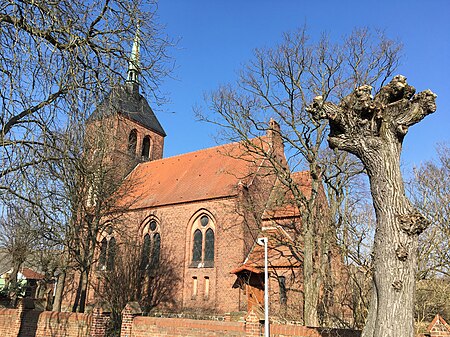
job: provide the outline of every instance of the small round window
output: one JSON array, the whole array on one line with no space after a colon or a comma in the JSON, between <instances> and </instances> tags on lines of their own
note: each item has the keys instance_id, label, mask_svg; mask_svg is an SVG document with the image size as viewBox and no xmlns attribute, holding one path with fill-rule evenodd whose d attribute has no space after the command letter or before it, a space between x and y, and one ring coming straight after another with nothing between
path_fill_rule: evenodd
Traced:
<instances>
[{"instance_id":1,"label":"small round window","mask_svg":"<svg viewBox=\"0 0 450 337\"><path fill-rule=\"evenodd\" d=\"M209 218L205 215L201 217L200 222L203 227L206 227L207 226L209 222Z\"/></svg>"},{"instance_id":2,"label":"small round window","mask_svg":"<svg viewBox=\"0 0 450 337\"><path fill-rule=\"evenodd\" d=\"M149 225L150 226L150 230L152 231L156 231L155 230L157 226L156 221L154 220L152 220Z\"/></svg>"}]
</instances>

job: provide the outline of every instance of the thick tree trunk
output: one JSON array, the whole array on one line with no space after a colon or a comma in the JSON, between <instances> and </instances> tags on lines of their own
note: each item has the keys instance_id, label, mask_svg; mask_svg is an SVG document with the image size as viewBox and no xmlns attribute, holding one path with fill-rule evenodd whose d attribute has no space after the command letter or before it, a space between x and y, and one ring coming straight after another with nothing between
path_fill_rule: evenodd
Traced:
<instances>
[{"instance_id":1,"label":"thick tree trunk","mask_svg":"<svg viewBox=\"0 0 450 337\"><path fill-rule=\"evenodd\" d=\"M361 159L369 175L371 190L377 221L373 252L373 295L367 322L363 332L363 337L414 337L413 317L414 307L415 275L417 266L417 256L418 236L429 224L411 205L405 194L400 168L400 156L402 143L409 127L419 122L426 116L436 110L436 95L429 90L415 94L415 88L407 84L406 77L399 75L394 77L390 83L381 88L374 98L371 93L372 88L366 85L358 88L336 105L330 102L323 102L323 97L317 96L308 110L317 118L327 118L330 123L329 146L352 153Z\"/></svg>"},{"instance_id":2,"label":"thick tree trunk","mask_svg":"<svg viewBox=\"0 0 450 337\"><path fill-rule=\"evenodd\" d=\"M55 296L53 301L53 305L52 310L55 311L60 312L61 310L63 297L63 293L65 285L66 276L66 272L64 269L58 276L56 285Z\"/></svg>"},{"instance_id":3,"label":"thick tree trunk","mask_svg":"<svg viewBox=\"0 0 450 337\"><path fill-rule=\"evenodd\" d=\"M405 194L400 168L400 142L392 141L375 150L367 150L361 156L369 176L373 201L376 213L377 221L373 252L373 296L367 323L363 332L363 337L381 336L385 337L414 336L414 319L413 314L418 237L411 226L406 224L409 220L414 221L416 214Z\"/></svg>"},{"instance_id":4,"label":"thick tree trunk","mask_svg":"<svg viewBox=\"0 0 450 337\"><path fill-rule=\"evenodd\" d=\"M81 285L81 289L79 305L77 311L82 313L86 310L85 309L87 298L87 293L89 282L89 270L85 270L82 279Z\"/></svg>"},{"instance_id":5,"label":"thick tree trunk","mask_svg":"<svg viewBox=\"0 0 450 337\"><path fill-rule=\"evenodd\" d=\"M75 299L72 310L74 312L84 312L86 303L87 290L88 286L88 279L89 271L87 270L83 270L80 274L77 291Z\"/></svg>"},{"instance_id":6,"label":"thick tree trunk","mask_svg":"<svg viewBox=\"0 0 450 337\"><path fill-rule=\"evenodd\" d=\"M304 311L303 315L304 319L304 324L308 326L318 326L318 315L317 311L319 294L318 283L317 277L314 266L314 261L313 257L315 249L314 238L312 228L309 228L304 231L303 268L303 276L304 280L303 285L304 289Z\"/></svg>"},{"instance_id":7,"label":"thick tree trunk","mask_svg":"<svg viewBox=\"0 0 450 337\"><path fill-rule=\"evenodd\" d=\"M18 298L19 287L18 276L19 270L23 263L23 261L14 261L13 263L13 267L11 272L9 280L5 287L9 289L8 294L10 298L12 307L16 307Z\"/></svg>"}]
</instances>

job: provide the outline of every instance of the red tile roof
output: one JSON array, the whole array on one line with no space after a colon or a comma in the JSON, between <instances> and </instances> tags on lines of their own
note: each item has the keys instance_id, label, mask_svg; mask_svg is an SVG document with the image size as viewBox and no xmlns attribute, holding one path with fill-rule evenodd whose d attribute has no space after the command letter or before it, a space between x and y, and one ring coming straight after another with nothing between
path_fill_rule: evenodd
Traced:
<instances>
[{"instance_id":1,"label":"red tile roof","mask_svg":"<svg viewBox=\"0 0 450 337\"><path fill-rule=\"evenodd\" d=\"M34 271L33 270L26 267L23 267L21 271L22 274L26 279L31 280L31 279L38 280L44 279L45 275L39 273Z\"/></svg>"},{"instance_id":2,"label":"red tile roof","mask_svg":"<svg viewBox=\"0 0 450 337\"><path fill-rule=\"evenodd\" d=\"M261 230L259 237L268 237L268 258L269 268L286 268L299 267L300 263L293 255L286 243L292 241L288 234L280 227L272 227ZM261 273L264 267L264 246L255 243L244 262L242 265L232 270L230 273L237 274L243 271L249 271L253 273Z\"/></svg>"},{"instance_id":3,"label":"red tile roof","mask_svg":"<svg viewBox=\"0 0 450 337\"><path fill-rule=\"evenodd\" d=\"M438 314L437 314L433 320L429 325L427 329L428 332L443 332L447 333L450 332L450 327L447 323L443 318L443 317Z\"/></svg>"},{"instance_id":4,"label":"red tile roof","mask_svg":"<svg viewBox=\"0 0 450 337\"><path fill-rule=\"evenodd\" d=\"M263 219L268 219L292 217L296 217L300 216L300 212L297 206L291 189L283 184L278 179L271 194L265 211L263 215ZM291 177L293 181L297 186L302 194L307 198L311 198L311 188L312 180L309 171L302 171L300 172L292 172Z\"/></svg>"},{"instance_id":5,"label":"red tile roof","mask_svg":"<svg viewBox=\"0 0 450 337\"><path fill-rule=\"evenodd\" d=\"M131 190L119 192L123 197L122 204L131 204L131 209L143 208L224 197L235 196L238 191L237 187L239 182L248 182L257 170L262 161L262 157L254 154L249 154L245 147L240 143L232 143L224 145L154 161L139 164L126 179L125 187ZM253 143L266 148L268 147L268 137L260 137L252 140Z\"/></svg>"}]
</instances>

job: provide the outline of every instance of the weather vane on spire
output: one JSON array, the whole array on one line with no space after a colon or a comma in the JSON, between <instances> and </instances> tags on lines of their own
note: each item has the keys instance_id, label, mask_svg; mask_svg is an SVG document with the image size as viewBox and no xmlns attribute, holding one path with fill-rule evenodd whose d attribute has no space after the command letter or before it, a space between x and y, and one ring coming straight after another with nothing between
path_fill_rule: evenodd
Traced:
<instances>
[{"instance_id":1,"label":"weather vane on spire","mask_svg":"<svg viewBox=\"0 0 450 337\"><path fill-rule=\"evenodd\" d=\"M139 81L138 77L140 73L140 28L138 23L136 30L136 33L134 39L127 72L127 78L126 82L133 84L133 89L136 85L136 89L138 89Z\"/></svg>"}]
</instances>

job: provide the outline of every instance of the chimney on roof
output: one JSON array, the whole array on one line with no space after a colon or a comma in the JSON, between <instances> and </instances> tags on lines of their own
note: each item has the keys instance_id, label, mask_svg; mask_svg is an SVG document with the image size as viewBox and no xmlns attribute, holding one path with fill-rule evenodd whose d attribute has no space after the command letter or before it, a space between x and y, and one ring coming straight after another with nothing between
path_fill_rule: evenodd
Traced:
<instances>
[{"instance_id":1,"label":"chimney on roof","mask_svg":"<svg viewBox=\"0 0 450 337\"><path fill-rule=\"evenodd\" d=\"M281 129L279 124L272 118L271 118L269 122L268 128L267 131L267 135L269 139L271 148L276 157L281 163L285 163L286 161L284 151L284 147L283 140L281 134Z\"/></svg>"}]
</instances>

